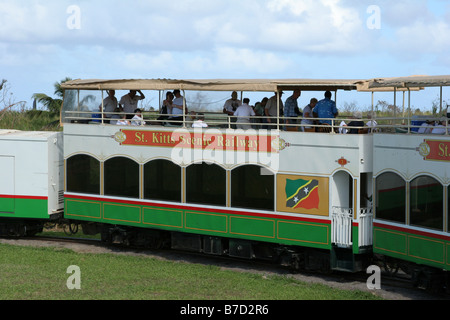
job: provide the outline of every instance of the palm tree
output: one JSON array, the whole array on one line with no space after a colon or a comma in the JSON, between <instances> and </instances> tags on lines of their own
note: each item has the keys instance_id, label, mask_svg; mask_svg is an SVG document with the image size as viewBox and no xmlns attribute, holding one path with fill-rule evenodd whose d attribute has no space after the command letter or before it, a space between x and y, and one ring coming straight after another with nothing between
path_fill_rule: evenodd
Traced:
<instances>
[{"instance_id":1,"label":"palm tree","mask_svg":"<svg viewBox=\"0 0 450 320\"><path fill-rule=\"evenodd\" d=\"M46 106L49 112L52 113L59 114L62 106L63 98L64 94L63 90L61 86L62 83L72 80L71 78L66 77L66 78L54 84L55 91L54 94L58 97L54 99L43 93L37 93L33 94L32 98Z\"/></svg>"}]
</instances>

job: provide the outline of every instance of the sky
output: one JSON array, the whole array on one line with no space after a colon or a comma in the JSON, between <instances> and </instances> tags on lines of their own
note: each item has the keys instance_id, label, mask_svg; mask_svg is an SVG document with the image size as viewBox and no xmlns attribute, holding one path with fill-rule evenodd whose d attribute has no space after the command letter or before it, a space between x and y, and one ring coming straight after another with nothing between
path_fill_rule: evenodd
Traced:
<instances>
[{"instance_id":1,"label":"sky","mask_svg":"<svg viewBox=\"0 0 450 320\"><path fill-rule=\"evenodd\" d=\"M196 0L0 0L0 79L7 79L9 93L16 101L24 101L31 107L33 93L44 93L54 97L54 83L68 77L75 79L91 79L172 78L178 79L239 78L272 78L357 79L417 75L450 75L450 1L444 0ZM433 91L419 96L413 104L420 108L429 108L439 93ZM339 100L366 105L371 103L369 94L361 94L356 98L343 93ZM306 105L310 96L304 93L298 103ZM148 105L159 104L152 98ZM224 93L223 99L229 98L229 93ZM313 93L321 98L322 93Z\"/></svg>"}]
</instances>

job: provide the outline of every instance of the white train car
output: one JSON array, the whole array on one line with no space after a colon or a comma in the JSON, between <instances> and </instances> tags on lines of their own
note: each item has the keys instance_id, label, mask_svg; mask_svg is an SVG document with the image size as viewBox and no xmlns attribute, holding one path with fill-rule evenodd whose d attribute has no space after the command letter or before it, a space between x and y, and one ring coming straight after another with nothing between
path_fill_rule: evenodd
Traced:
<instances>
[{"instance_id":1,"label":"white train car","mask_svg":"<svg viewBox=\"0 0 450 320\"><path fill-rule=\"evenodd\" d=\"M14 130L0 130L0 148L2 152L0 159L0 234L9 236L26 235L36 233L41 229L44 222L61 216L63 209L63 198L64 180L63 171L64 166L63 155L63 140L61 132L30 132Z\"/></svg>"}]
</instances>

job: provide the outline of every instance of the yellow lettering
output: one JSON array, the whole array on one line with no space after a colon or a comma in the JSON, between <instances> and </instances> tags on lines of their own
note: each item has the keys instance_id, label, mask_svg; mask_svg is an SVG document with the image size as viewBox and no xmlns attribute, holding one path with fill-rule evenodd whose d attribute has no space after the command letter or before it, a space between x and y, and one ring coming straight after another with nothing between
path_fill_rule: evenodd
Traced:
<instances>
[{"instance_id":1,"label":"yellow lettering","mask_svg":"<svg viewBox=\"0 0 450 320\"><path fill-rule=\"evenodd\" d=\"M440 143L439 146L439 151L438 155L442 157L448 157L450 155L448 151L448 145L444 143Z\"/></svg>"},{"instance_id":2,"label":"yellow lettering","mask_svg":"<svg viewBox=\"0 0 450 320\"><path fill-rule=\"evenodd\" d=\"M140 141L141 143L141 138L138 131L137 133L136 131L135 136L135 142L139 143Z\"/></svg>"},{"instance_id":3,"label":"yellow lettering","mask_svg":"<svg viewBox=\"0 0 450 320\"><path fill-rule=\"evenodd\" d=\"M158 135L155 133L152 134L153 140L152 138L153 143L155 143L159 144Z\"/></svg>"}]
</instances>

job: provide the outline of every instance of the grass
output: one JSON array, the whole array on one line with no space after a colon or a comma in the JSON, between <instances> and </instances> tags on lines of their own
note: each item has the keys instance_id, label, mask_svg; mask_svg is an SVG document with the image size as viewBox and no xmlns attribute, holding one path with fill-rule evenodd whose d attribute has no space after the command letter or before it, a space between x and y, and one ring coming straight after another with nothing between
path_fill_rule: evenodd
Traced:
<instances>
[{"instance_id":1,"label":"grass","mask_svg":"<svg viewBox=\"0 0 450 320\"><path fill-rule=\"evenodd\" d=\"M152 300L291 300L366 300L379 299L368 292L339 290L318 284L307 284L286 276L267 276L249 273L223 270L216 266L167 261L149 257L108 254L95 254L77 253L68 249L54 248L39 248L5 245L0 245L0 299L29 300ZM72 274L67 272L67 268L73 264L80 268L81 290L68 290L67 281Z\"/></svg>"},{"instance_id":2,"label":"grass","mask_svg":"<svg viewBox=\"0 0 450 320\"><path fill-rule=\"evenodd\" d=\"M52 114L46 111L39 110L17 111L7 110L0 113L0 129L10 129L28 131L58 131L62 129L59 126L59 114Z\"/></svg>"}]
</instances>

